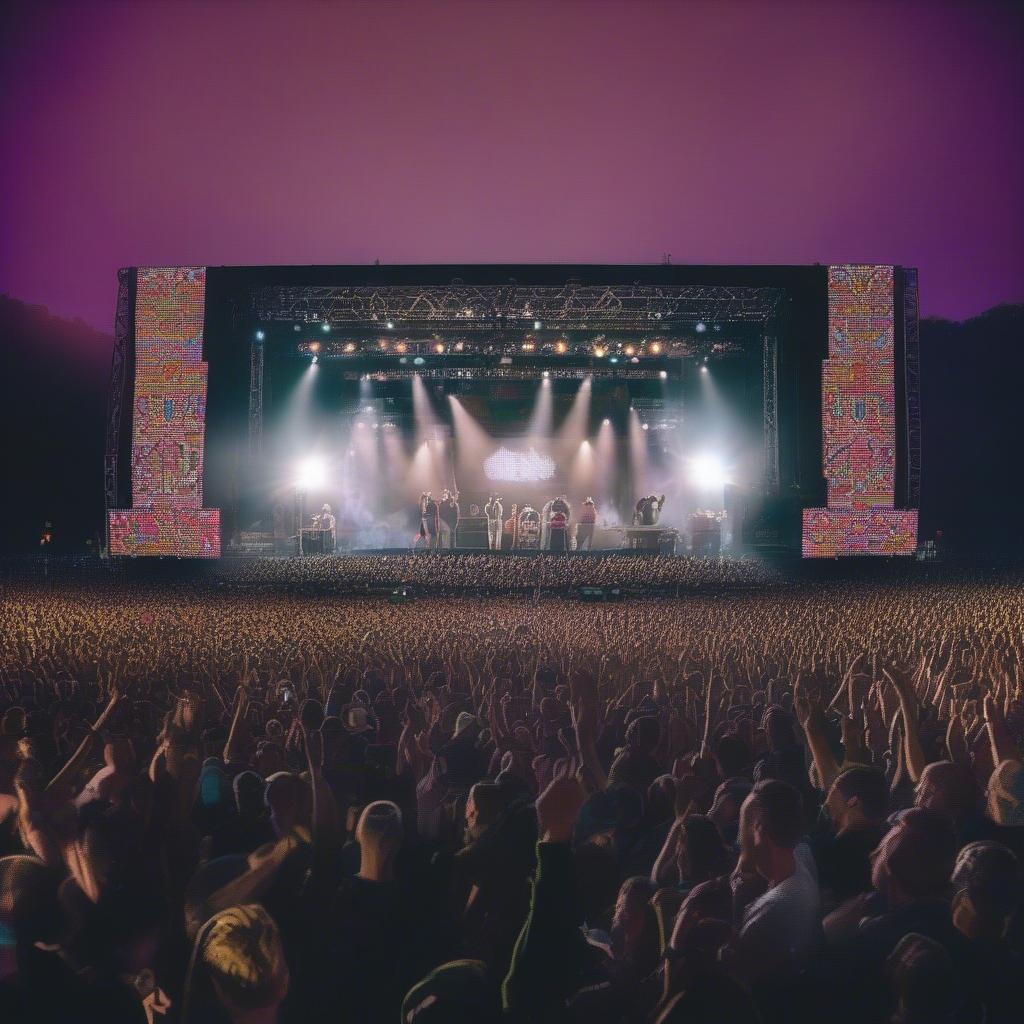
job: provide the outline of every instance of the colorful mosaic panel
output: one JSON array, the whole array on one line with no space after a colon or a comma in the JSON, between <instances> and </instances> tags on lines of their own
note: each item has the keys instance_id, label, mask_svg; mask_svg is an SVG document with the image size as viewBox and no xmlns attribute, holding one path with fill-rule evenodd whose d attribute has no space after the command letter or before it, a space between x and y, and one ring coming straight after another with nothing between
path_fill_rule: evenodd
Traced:
<instances>
[{"instance_id":1,"label":"colorful mosaic panel","mask_svg":"<svg viewBox=\"0 0 1024 1024\"><path fill-rule=\"evenodd\" d=\"M803 511L803 553L805 557L870 554L913 554L916 547L917 511L894 509L896 447L894 337L894 267L850 265L829 267L829 357L822 366L823 472L827 482L828 508Z\"/></svg>"},{"instance_id":2,"label":"colorful mosaic panel","mask_svg":"<svg viewBox=\"0 0 1024 1024\"><path fill-rule=\"evenodd\" d=\"M205 268L147 268L138 270L135 321L135 376L132 449L132 509L110 512L110 549L112 554L219 557L219 510L202 508L202 479L208 366L202 361L205 278Z\"/></svg>"}]
</instances>

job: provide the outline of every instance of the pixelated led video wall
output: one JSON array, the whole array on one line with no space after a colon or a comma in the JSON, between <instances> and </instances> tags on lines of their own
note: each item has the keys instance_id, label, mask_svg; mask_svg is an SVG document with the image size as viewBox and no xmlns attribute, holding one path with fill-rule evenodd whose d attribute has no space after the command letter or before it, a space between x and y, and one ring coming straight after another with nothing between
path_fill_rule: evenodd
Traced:
<instances>
[{"instance_id":1,"label":"pixelated led video wall","mask_svg":"<svg viewBox=\"0 0 1024 1024\"><path fill-rule=\"evenodd\" d=\"M135 319L135 371L131 453L132 465L132 509L109 511L110 554L119 555L160 555L216 558L220 553L219 510L203 508L202 491L203 456L207 387L207 366L202 360L203 327L205 303L205 268L140 268L137 272Z\"/></svg>"},{"instance_id":2,"label":"pixelated led video wall","mask_svg":"<svg viewBox=\"0 0 1024 1024\"><path fill-rule=\"evenodd\" d=\"M917 538L917 511L894 509L896 432L895 412L894 267L848 265L829 267L828 304L829 357L822 366L823 470L827 483L828 507L803 510L803 557L914 554Z\"/></svg>"}]
</instances>

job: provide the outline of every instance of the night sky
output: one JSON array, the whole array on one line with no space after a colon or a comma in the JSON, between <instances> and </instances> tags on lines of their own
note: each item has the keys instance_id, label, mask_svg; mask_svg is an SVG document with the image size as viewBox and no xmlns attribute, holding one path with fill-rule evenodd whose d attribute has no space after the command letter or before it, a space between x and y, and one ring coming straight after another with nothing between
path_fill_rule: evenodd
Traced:
<instances>
[{"instance_id":1,"label":"night sky","mask_svg":"<svg viewBox=\"0 0 1024 1024\"><path fill-rule=\"evenodd\" d=\"M7 3L0 25L0 107L3 119L0 201L0 291L110 331L120 265L385 262L576 261L712 263L891 262L921 267L922 313L961 319L1024 296L1024 80L1020 68L1024 21L1010 4L917 2L587 3L188 3L77 3Z\"/></svg>"}]
</instances>

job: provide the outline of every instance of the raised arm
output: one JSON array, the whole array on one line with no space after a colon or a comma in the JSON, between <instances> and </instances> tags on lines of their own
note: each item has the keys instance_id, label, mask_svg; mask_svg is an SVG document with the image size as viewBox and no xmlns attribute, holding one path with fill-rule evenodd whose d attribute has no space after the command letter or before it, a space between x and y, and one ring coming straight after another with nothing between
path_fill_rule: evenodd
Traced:
<instances>
[{"instance_id":1,"label":"raised arm","mask_svg":"<svg viewBox=\"0 0 1024 1024\"><path fill-rule=\"evenodd\" d=\"M54 778L46 786L47 790L61 787L72 783L83 769L101 730L121 699L120 693L115 689L103 711L92 725L76 750Z\"/></svg>"},{"instance_id":2,"label":"raised arm","mask_svg":"<svg viewBox=\"0 0 1024 1024\"><path fill-rule=\"evenodd\" d=\"M794 696L794 710L805 735L808 747L811 752L821 788L826 794L839 773L840 769L825 734L825 718L820 703L803 689L801 677L799 674L793 688Z\"/></svg>"},{"instance_id":3,"label":"raised arm","mask_svg":"<svg viewBox=\"0 0 1024 1024\"><path fill-rule=\"evenodd\" d=\"M903 672L893 667L883 670L883 674L892 684L898 695L903 721L904 750L906 767L911 780L916 784L920 779L928 763L920 737L919 707L910 678Z\"/></svg>"},{"instance_id":4,"label":"raised arm","mask_svg":"<svg viewBox=\"0 0 1024 1024\"><path fill-rule=\"evenodd\" d=\"M567 774L555 778L538 798L536 805L540 838L537 848L538 863L529 913L516 943L510 968L501 988L505 1010L518 1020L545 1020L571 990L585 955L585 943L578 926L573 883L571 837L584 797L583 789L575 775Z\"/></svg>"}]
</instances>

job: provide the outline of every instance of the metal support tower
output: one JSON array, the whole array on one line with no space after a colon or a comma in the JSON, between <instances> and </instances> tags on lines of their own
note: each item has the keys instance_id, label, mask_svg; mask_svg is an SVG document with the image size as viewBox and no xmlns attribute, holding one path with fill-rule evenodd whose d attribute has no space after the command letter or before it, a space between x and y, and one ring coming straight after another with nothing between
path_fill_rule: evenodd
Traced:
<instances>
[{"instance_id":1,"label":"metal support tower","mask_svg":"<svg viewBox=\"0 0 1024 1024\"><path fill-rule=\"evenodd\" d=\"M908 507L915 509L920 507L922 461L921 456L920 340L919 332L918 283L918 273L916 268L908 268L904 271L905 277L903 310L904 324L904 357L906 410L908 487L907 491Z\"/></svg>"},{"instance_id":2,"label":"metal support tower","mask_svg":"<svg viewBox=\"0 0 1024 1024\"><path fill-rule=\"evenodd\" d=\"M264 346L264 341L255 338L251 343L250 354L249 419L249 453L251 457L259 457L262 453L263 417Z\"/></svg>"},{"instance_id":3,"label":"metal support tower","mask_svg":"<svg viewBox=\"0 0 1024 1024\"><path fill-rule=\"evenodd\" d=\"M119 453L121 426L125 399L129 393L128 373L130 360L130 351L134 330L134 310L136 273L133 268L121 268L118 273L118 291L115 321L115 331L111 372L111 384L108 403L105 443L104 478L105 512L109 512L125 505L127 496L119 493ZM109 515L105 515L105 538L107 551L109 551Z\"/></svg>"},{"instance_id":4,"label":"metal support tower","mask_svg":"<svg viewBox=\"0 0 1024 1024\"><path fill-rule=\"evenodd\" d=\"M766 497L776 497L779 491L779 447L778 424L778 342L775 334L764 334L763 339L763 432L764 454L764 492Z\"/></svg>"}]
</instances>

